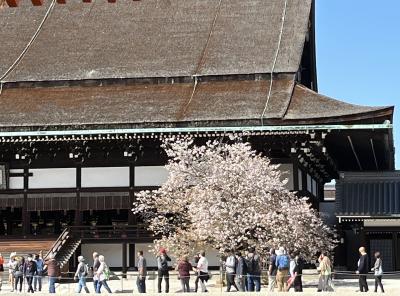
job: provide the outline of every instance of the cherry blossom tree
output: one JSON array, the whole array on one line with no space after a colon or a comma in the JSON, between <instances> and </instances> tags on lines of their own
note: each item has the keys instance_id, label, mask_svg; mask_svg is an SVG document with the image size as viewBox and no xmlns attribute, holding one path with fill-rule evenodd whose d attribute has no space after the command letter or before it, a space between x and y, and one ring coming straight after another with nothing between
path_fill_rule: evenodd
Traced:
<instances>
[{"instance_id":1,"label":"cherry blossom tree","mask_svg":"<svg viewBox=\"0 0 400 296\"><path fill-rule=\"evenodd\" d=\"M166 166L169 175L168 179L158 190L141 192L136 195L137 199L134 205L134 212L141 215L148 224L148 228L162 238L155 240L155 248L164 247L177 256L192 254L202 248L214 248L223 253L229 250L245 249L250 246L255 247L261 254L272 247L284 246L289 250L298 251L306 258L310 258L319 251L333 249L335 242L333 238L334 234L322 221L316 210L312 209L306 198L300 198L285 187L287 180L283 179L278 165L272 165L269 159L253 151L249 143L243 143L237 139L223 142L215 140L202 145L196 145L191 137L184 138L172 138L165 140L163 146L170 160Z\"/></svg>"}]
</instances>

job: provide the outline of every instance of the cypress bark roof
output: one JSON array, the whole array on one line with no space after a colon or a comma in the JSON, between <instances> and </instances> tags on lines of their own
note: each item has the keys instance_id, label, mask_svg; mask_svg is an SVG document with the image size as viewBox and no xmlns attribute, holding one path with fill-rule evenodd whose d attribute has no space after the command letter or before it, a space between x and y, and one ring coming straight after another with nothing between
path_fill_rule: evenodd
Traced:
<instances>
[{"instance_id":1,"label":"cypress bark roof","mask_svg":"<svg viewBox=\"0 0 400 296\"><path fill-rule=\"evenodd\" d=\"M56 5L37 38L21 61L5 80L18 88L5 87L0 97L0 130L96 126L240 126L253 125L266 124L318 124L323 123L374 122L392 118L394 107L367 107L351 105L322 96L295 82L295 73L298 72L308 28L312 0L288 0L286 12L284 0L144 0L139 2L119 1L111 6L97 1L87 4L71 1L64 5ZM18 9L0 9L0 77L21 53L42 20L50 1L40 8L24 1ZM35 86L43 80L51 86L61 81L75 81L78 86L64 87L20 87L21 82L28 82ZM105 86L83 86L86 80L112 81L121 79L118 84ZM268 99L270 83L264 76L274 70L272 96ZM191 82L193 76L207 76L209 82L200 82L196 86ZM176 84L154 83L160 78L174 77ZM129 80L142 81L147 79L153 83L145 84L129 84ZM280 45L275 67L273 67L278 42ZM282 33L282 17L284 10L286 14ZM241 77L255 77L243 81Z\"/></svg>"},{"instance_id":2,"label":"cypress bark roof","mask_svg":"<svg viewBox=\"0 0 400 296\"><path fill-rule=\"evenodd\" d=\"M91 4L83 4L78 1L69 1L64 5L56 5L43 27L39 35L20 63L4 81L32 81L156 77L169 77L199 75L210 75L270 73L279 39L285 0L222 0L220 8L217 0L146 0L137 2L127 1L118 1L112 5L107 5L101 1L95 1ZM0 77L22 51L34 33L42 19L50 2L40 7L33 6L27 1L21 1L21 6L16 9L0 9L0 58ZM308 25L311 4L312 0L289 0L287 8L279 55L274 72L294 73L298 70Z\"/></svg>"},{"instance_id":3,"label":"cypress bark roof","mask_svg":"<svg viewBox=\"0 0 400 296\"><path fill-rule=\"evenodd\" d=\"M234 81L202 82L198 84L192 97L194 87L193 83L160 84L145 84L75 87L14 88L4 89L0 99L0 126L4 129L27 129L63 126L67 128L82 126L99 126L106 128L121 125L128 127L139 127L158 126L162 127L187 126L237 126L260 125L269 87L269 80ZM391 120L393 107L367 107L348 104L334 100L311 91L303 86L294 83L293 79L280 79L274 81L272 93L264 118L264 123L276 123L284 125L296 123L317 124L329 122L340 123L356 122L361 120L372 122L378 118Z\"/></svg>"}]
</instances>

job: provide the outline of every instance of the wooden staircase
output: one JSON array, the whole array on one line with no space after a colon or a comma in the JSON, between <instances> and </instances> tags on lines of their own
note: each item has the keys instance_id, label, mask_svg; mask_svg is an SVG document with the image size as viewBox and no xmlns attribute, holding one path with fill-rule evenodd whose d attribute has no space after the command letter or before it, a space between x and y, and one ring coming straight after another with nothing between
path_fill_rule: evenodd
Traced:
<instances>
[{"instance_id":1,"label":"wooden staircase","mask_svg":"<svg viewBox=\"0 0 400 296\"><path fill-rule=\"evenodd\" d=\"M62 268L69 260L81 243L81 238L74 238L70 233L69 228L66 228L51 247L48 252L43 259L47 259L52 253L55 258L59 263Z\"/></svg>"}]
</instances>

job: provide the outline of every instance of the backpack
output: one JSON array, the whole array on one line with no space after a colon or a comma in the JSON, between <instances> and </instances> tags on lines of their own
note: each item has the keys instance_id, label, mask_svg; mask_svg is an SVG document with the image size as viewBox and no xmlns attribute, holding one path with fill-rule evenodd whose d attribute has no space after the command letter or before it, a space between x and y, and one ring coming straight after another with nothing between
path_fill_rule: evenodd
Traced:
<instances>
[{"instance_id":1,"label":"backpack","mask_svg":"<svg viewBox=\"0 0 400 296\"><path fill-rule=\"evenodd\" d=\"M279 270L284 269L288 269L289 267L289 257L286 255L282 255L279 257L278 264L278 268Z\"/></svg>"},{"instance_id":2,"label":"backpack","mask_svg":"<svg viewBox=\"0 0 400 296\"><path fill-rule=\"evenodd\" d=\"M43 271L44 263L42 259L38 259L37 261L36 259L36 266L37 272L41 272Z\"/></svg>"},{"instance_id":3,"label":"backpack","mask_svg":"<svg viewBox=\"0 0 400 296\"><path fill-rule=\"evenodd\" d=\"M106 280L109 280L110 276L110 271L109 267L105 264L104 265L103 273L104 275Z\"/></svg>"},{"instance_id":4,"label":"backpack","mask_svg":"<svg viewBox=\"0 0 400 296\"><path fill-rule=\"evenodd\" d=\"M83 264L80 269L79 272L81 275L85 277L88 276L89 271L89 267L88 264Z\"/></svg>"}]
</instances>

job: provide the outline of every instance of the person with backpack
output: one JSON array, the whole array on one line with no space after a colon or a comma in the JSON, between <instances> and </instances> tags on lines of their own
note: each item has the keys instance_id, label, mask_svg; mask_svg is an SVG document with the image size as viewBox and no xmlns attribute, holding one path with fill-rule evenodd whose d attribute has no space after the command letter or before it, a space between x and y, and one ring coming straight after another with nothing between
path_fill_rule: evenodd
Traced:
<instances>
[{"instance_id":1,"label":"person with backpack","mask_svg":"<svg viewBox=\"0 0 400 296\"><path fill-rule=\"evenodd\" d=\"M168 264L171 260L169 256L167 254L165 249L164 248L160 248L159 253L157 257L158 277L158 293L162 293L162 281L164 277L165 285L165 293L169 293L169 268Z\"/></svg>"},{"instance_id":2,"label":"person with backpack","mask_svg":"<svg viewBox=\"0 0 400 296\"><path fill-rule=\"evenodd\" d=\"M25 263L24 270L24 274L26 278L28 286L28 288L27 292L30 293L28 292L34 293L33 284L33 279L35 275L37 270L35 261L32 254L28 254L27 259L27 260Z\"/></svg>"},{"instance_id":3,"label":"person with backpack","mask_svg":"<svg viewBox=\"0 0 400 296\"><path fill-rule=\"evenodd\" d=\"M235 276L235 281L236 285L239 290L239 292L245 292L246 289L245 284L246 268L245 260L240 251L236 252L236 267L235 271L236 275Z\"/></svg>"},{"instance_id":4,"label":"person with backpack","mask_svg":"<svg viewBox=\"0 0 400 296\"><path fill-rule=\"evenodd\" d=\"M19 285L19 290L20 294L22 291L22 287L24 276L24 272L25 260L23 256L18 257L20 258L16 258L17 263L16 266L14 274L15 280L15 284L14 289L17 293L18 291L18 283Z\"/></svg>"},{"instance_id":5,"label":"person with backpack","mask_svg":"<svg viewBox=\"0 0 400 296\"><path fill-rule=\"evenodd\" d=\"M74 278L75 282L78 278L78 285L76 291L76 293L81 293L82 288L84 289L86 293L90 293L88 288L86 284L86 277L88 276L89 272L89 267L85 262L85 258L82 256L78 256L78 264L77 269L75 273Z\"/></svg>"},{"instance_id":6,"label":"person with backpack","mask_svg":"<svg viewBox=\"0 0 400 296\"><path fill-rule=\"evenodd\" d=\"M226 276L227 284L227 288L226 292L230 292L231 286L234 286L237 291L239 291L239 289L236 284L235 281L236 268L237 264L237 260L233 252L230 252L228 257L226 259L225 264Z\"/></svg>"},{"instance_id":7,"label":"person with backpack","mask_svg":"<svg viewBox=\"0 0 400 296\"><path fill-rule=\"evenodd\" d=\"M289 278L289 267L290 261L289 257L286 253L284 247L280 247L276 258L277 275L276 278L278 288L278 292L285 292L287 289L287 282Z\"/></svg>"},{"instance_id":8,"label":"person with backpack","mask_svg":"<svg viewBox=\"0 0 400 296\"><path fill-rule=\"evenodd\" d=\"M40 292L42 288L42 278L43 274L44 262L42 258L42 252L41 250L40 254L36 254L35 257L36 269L36 273L34 277L33 288L34 286L34 292L39 291ZM37 289L38 287L38 290Z\"/></svg>"},{"instance_id":9,"label":"person with backpack","mask_svg":"<svg viewBox=\"0 0 400 296\"><path fill-rule=\"evenodd\" d=\"M104 286L104 288L109 292L107 293L112 293L112 292L107 283L108 280L110 275L110 271L108 266L105 261L105 259L103 255L100 255L99 258L100 265L98 269L97 270L96 275L98 282L96 290L96 293L101 293L101 287Z\"/></svg>"},{"instance_id":10,"label":"person with backpack","mask_svg":"<svg viewBox=\"0 0 400 296\"><path fill-rule=\"evenodd\" d=\"M58 277L60 277L60 266L55 257L53 253L48 254L48 258L50 258L45 261L45 269L47 268L48 279L49 287L49 293L53 294L54 293L56 292L55 288L55 284L57 280Z\"/></svg>"},{"instance_id":11,"label":"person with backpack","mask_svg":"<svg viewBox=\"0 0 400 296\"><path fill-rule=\"evenodd\" d=\"M247 291L252 293L255 289L256 292L260 292L261 288L261 276L260 257L259 255L255 253L255 248L250 248L245 261L246 261L247 279Z\"/></svg>"}]
</instances>

